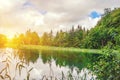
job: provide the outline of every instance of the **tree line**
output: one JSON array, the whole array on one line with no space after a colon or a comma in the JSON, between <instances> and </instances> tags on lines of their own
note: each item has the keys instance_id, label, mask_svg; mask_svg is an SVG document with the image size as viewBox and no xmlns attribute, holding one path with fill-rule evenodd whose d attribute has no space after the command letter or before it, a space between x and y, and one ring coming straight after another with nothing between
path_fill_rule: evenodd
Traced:
<instances>
[{"instance_id":1,"label":"tree line","mask_svg":"<svg viewBox=\"0 0 120 80\"><path fill-rule=\"evenodd\" d=\"M82 28L82 27L78 25L76 30L74 27L74 26L68 31L61 31L63 30L58 31L54 36L52 29L50 32L44 32L42 36L39 36L37 32L33 32L29 29L25 34L14 35L16 36L11 40L11 44L26 45L35 45L50 46L65 47L81 47L85 46L83 45L85 37L87 36L89 31L87 30L84 29L86 28Z\"/></svg>"}]
</instances>

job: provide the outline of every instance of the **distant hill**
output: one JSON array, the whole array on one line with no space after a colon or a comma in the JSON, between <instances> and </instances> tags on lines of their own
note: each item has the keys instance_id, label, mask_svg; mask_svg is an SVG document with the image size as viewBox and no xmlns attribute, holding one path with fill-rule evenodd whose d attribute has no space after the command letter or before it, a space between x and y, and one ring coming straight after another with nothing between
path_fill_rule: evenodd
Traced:
<instances>
[{"instance_id":1,"label":"distant hill","mask_svg":"<svg viewBox=\"0 0 120 80\"><path fill-rule=\"evenodd\" d=\"M93 28L91 29L88 35L85 40L85 47L88 48L97 48L95 49L100 48L102 48L106 46L107 47L112 48L118 46L120 46L120 8L116 8L118 9L115 9L109 12L110 11L106 12L105 13L100 21L98 21L97 25Z\"/></svg>"}]
</instances>

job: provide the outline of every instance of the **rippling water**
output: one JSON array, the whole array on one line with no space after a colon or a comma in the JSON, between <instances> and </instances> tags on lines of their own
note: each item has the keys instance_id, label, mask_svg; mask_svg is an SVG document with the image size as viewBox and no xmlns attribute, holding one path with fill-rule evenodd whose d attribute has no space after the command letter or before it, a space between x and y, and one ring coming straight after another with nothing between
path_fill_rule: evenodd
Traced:
<instances>
[{"instance_id":1,"label":"rippling water","mask_svg":"<svg viewBox=\"0 0 120 80\"><path fill-rule=\"evenodd\" d=\"M84 53L86 54L80 53L62 52L58 51L54 51L36 50L17 50L9 48L5 48L7 49L0 49L0 80L35 80L92 80L90 79L95 80L96 76L94 75L93 75L92 71L88 70L87 67L88 64L91 64L98 55L96 54L90 54Z\"/></svg>"}]
</instances>

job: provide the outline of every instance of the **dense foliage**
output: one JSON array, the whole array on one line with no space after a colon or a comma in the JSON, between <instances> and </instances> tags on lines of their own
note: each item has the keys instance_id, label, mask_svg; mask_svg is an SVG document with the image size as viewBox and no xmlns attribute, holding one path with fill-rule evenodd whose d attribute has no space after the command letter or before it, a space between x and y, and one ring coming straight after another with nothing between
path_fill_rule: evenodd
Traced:
<instances>
[{"instance_id":1,"label":"dense foliage","mask_svg":"<svg viewBox=\"0 0 120 80\"><path fill-rule=\"evenodd\" d=\"M40 38L39 35L35 32L31 32L33 31L29 30L24 34L21 34L16 36L12 39L11 44L26 45L39 45L52 46L67 47L83 47L83 40L88 33L88 30L85 30L85 28L82 29L82 27L78 25L77 29L73 29L75 28L73 26L72 29L67 32L65 32L61 30L60 31L55 34L57 35L53 35L53 34L52 30L50 33L45 32Z\"/></svg>"},{"instance_id":2,"label":"dense foliage","mask_svg":"<svg viewBox=\"0 0 120 80\"><path fill-rule=\"evenodd\" d=\"M113 47L120 45L120 9L116 9L104 15L102 18L95 27L96 28L91 29L89 34L88 35L85 40L85 47L88 48L103 48L103 47L108 45L111 44L113 45L111 46L115 46Z\"/></svg>"},{"instance_id":3,"label":"dense foliage","mask_svg":"<svg viewBox=\"0 0 120 80\"><path fill-rule=\"evenodd\" d=\"M23 45L38 45L40 43L40 39L37 33L35 32L31 32L31 30L28 30L28 32L27 30L25 34L15 35L15 37L11 40L9 41L9 45L8 46L12 47L14 45L18 45L16 46Z\"/></svg>"},{"instance_id":4,"label":"dense foliage","mask_svg":"<svg viewBox=\"0 0 120 80\"><path fill-rule=\"evenodd\" d=\"M103 53L108 55L103 55L99 57L97 61L92 64L94 65L91 65L93 72L97 75L97 79L100 80L119 80L120 78L120 60L117 56L118 52L117 54L115 53L113 53L113 51L109 49L108 50L104 50L104 52Z\"/></svg>"}]
</instances>

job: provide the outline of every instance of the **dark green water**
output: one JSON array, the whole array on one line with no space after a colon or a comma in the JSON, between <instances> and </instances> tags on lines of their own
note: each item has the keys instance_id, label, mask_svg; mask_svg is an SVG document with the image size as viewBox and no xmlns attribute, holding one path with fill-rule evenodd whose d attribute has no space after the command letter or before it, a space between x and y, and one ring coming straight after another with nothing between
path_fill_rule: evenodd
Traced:
<instances>
[{"instance_id":1,"label":"dark green water","mask_svg":"<svg viewBox=\"0 0 120 80\"><path fill-rule=\"evenodd\" d=\"M62 51L42 50L32 50L28 49L16 50L8 48L6 49L1 49L0 52L0 74L1 78L0 80L3 78L6 80L10 80L8 79L15 80L51 80L86 80L95 79L96 76L92 74L92 71L87 69L88 64L91 64L98 59L96 58L100 56L97 54L78 53L69 52L65 51L66 52Z\"/></svg>"}]
</instances>

